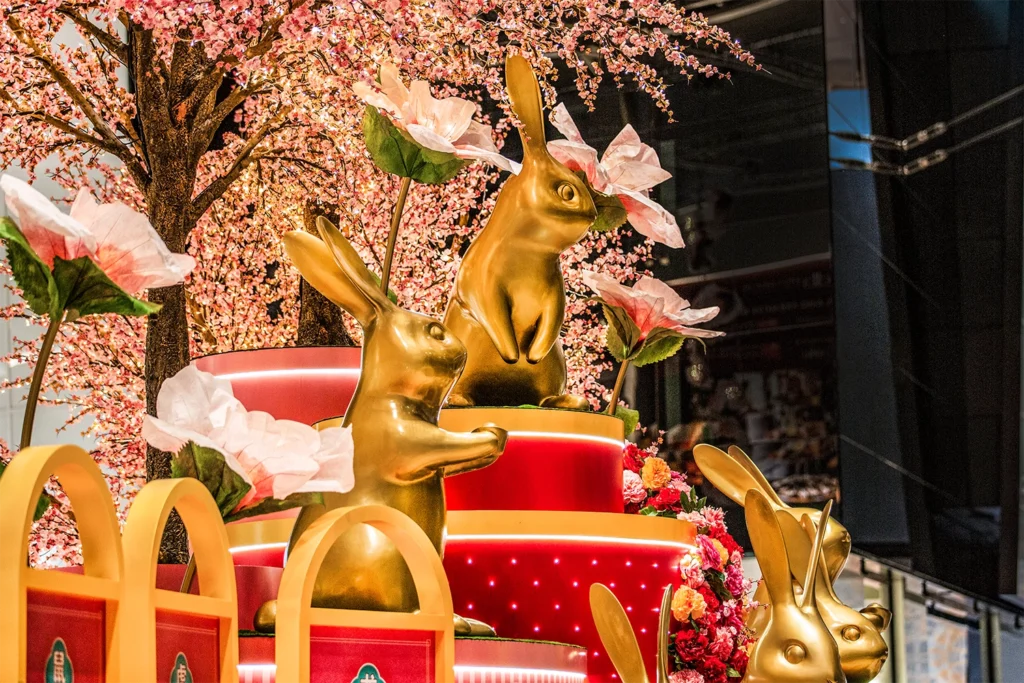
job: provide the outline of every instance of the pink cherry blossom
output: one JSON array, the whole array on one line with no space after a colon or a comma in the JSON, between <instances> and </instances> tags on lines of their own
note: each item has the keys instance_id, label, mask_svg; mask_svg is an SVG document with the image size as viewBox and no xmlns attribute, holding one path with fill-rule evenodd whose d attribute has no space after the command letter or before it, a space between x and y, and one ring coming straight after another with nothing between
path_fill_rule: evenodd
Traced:
<instances>
[{"instance_id":1,"label":"pink cherry blossom","mask_svg":"<svg viewBox=\"0 0 1024 683\"><path fill-rule=\"evenodd\" d=\"M288 420L276 420L266 412L248 411L234 396L229 382L190 365L164 383L157 401L157 417L146 416L142 429L143 437L154 447L174 453L190 441L202 447L214 449L224 456L226 464L252 486L238 508L268 497L282 499L294 493L309 492L348 492L354 485L352 429L337 427L318 431L307 425Z\"/></svg>"},{"instance_id":2,"label":"pink cherry blossom","mask_svg":"<svg viewBox=\"0 0 1024 683\"><path fill-rule=\"evenodd\" d=\"M552 155L573 171L583 171L592 187L603 194L617 196L627 213L627 219L638 232L657 242L676 248L684 246L678 225L673 215L649 197L649 189L670 178L671 174L662 168L655 150L642 142L631 125L625 126L610 144L599 160L597 150L587 145L564 105L560 103L552 113L552 123L568 139L550 141L547 146Z\"/></svg>"},{"instance_id":3,"label":"pink cherry blossom","mask_svg":"<svg viewBox=\"0 0 1024 683\"><path fill-rule=\"evenodd\" d=\"M583 281L599 295L606 304L622 308L640 330L641 339L646 338L654 329L661 328L673 330L685 336L707 338L722 336L723 332L700 329L692 326L710 321L720 312L718 307L691 309L689 302L678 295L673 288L658 279L645 275L640 277L635 286L629 287L620 284L611 276L594 272L583 273Z\"/></svg>"},{"instance_id":4,"label":"pink cherry blossom","mask_svg":"<svg viewBox=\"0 0 1024 683\"><path fill-rule=\"evenodd\" d=\"M355 84L352 89L365 103L388 112L396 125L406 131L417 143L431 150L452 154L459 158L483 160L505 170L518 173L519 166L500 155L494 143L491 127L473 120L477 107L473 102L456 97L434 98L426 81L414 80L408 88L402 83L397 67L392 64L383 64L380 70L380 84L371 85L361 82Z\"/></svg>"},{"instance_id":5,"label":"pink cherry blossom","mask_svg":"<svg viewBox=\"0 0 1024 683\"><path fill-rule=\"evenodd\" d=\"M68 215L63 213L43 195L29 185L12 176L4 175L0 180L8 208L30 245L40 258L52 267L56 256L68 261L84 256L93 260L108 277L126 291L134 293L143 289L168 286L182 282L196 264L191 256L170 253L145 216L120 203L98 204L88 188L80 189Z\"/></svg>"}]
</instances>

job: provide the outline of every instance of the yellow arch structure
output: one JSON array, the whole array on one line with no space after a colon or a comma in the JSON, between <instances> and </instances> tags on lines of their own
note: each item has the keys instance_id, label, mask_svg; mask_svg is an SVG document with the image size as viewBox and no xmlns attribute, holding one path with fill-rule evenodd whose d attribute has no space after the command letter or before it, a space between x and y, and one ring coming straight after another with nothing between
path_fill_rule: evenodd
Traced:
<instances>
[{"instance_id":1,"label":"yellow arch structure","mask_svg":"<svg viewBox=\"0 0 1024 683\"><path fill-rule=\"evenodd\" d=\"M157 680L156 609L212 617L219 619L220 683L238 683L238 613L234 568L224 524L216 504L207 489L195 478L155 480L145 485L134 501L124 528L123 543L125 554L124 594L119 626L121 680L127 683ZM172 510L177 510L188 532L196 560L201 596L176 592L155 588L160 542L167 519Z\"/></svg>"},{"instance_id":2,"label":"yellow arch structure","mask_svg":"<svg viewBox=\"0 0 1024 683\"><path fill-rule=\"evenodd\" d=\"M289 683L310 683L310 626L356 627L395 630L416 630L433 632L435 636L435 682L446 683L454 680L454 644L452 596L441 560L427 536L410 518L393 508L379 505L340 508L326 513L308 528L292 549L282 576L277 603L275 655L277 669L276 680ZM379 612L356 610L313 608L311 602L315 580L328 550L341 535L358 524L368 524L387 536L403 555L414 581L420 607L417 613Z\"/></svg>"},{"instance_id":3,"label":"yellow arch structure","mask_svg":"<svg viewBox=\"0 0 1024 683\"><path fill-rule=\"evenodd\" d=\"M25 681L27 674L27 594L29 589L67 595L103 600L106 606L106 680L111 683L121 681L116 663L119 655L116 626L120 618L121 586L124 565L119 527L113 502L103 475L89 454L76 445L28 447L15 456L0 479L0 600L4 613L0 618L0 681ZM30 532L36 503L45 483L52 475L56 475L74 510L83 553L83 574L38 570L27 566Z\"/></svg>"}]
</instances>

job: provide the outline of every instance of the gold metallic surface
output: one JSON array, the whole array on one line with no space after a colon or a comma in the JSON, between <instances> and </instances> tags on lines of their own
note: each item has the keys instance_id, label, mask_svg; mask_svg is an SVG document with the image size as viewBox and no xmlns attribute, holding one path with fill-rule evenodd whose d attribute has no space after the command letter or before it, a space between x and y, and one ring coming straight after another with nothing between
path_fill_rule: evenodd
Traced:
<instances>
[{"instance_id":1,"label":"gold metallic surface","mask_svg":"<svg viewBox=\"0 0 1024 683\"><path fill-rule=\"evenodd\" d=\"M843 670L850 683L867 683L877 676L888 656L888 647L881 635L880 625L887 626L892 614L876 603L866 608L868 613L859 612L841 602L835 592L831 581L826 578L823 559L820 564L818 581L814 584L819 612L838 646ZM805 514L799 523L790 515L776 512L788 548L791 572L794 577L804 577L808 570L808 563L812 553L812 543L815 533L814 525L809 516Z\"/></svg>"},{"instance_id":2,"label":"gold metallic surface","mask_svg":"<svg viewBox=\"0 0 1024 683\"><path fill-rule=\"evenodd\" d=\"M851 683L865 683L876 677L888 655L888 648L881 634L889 625L892 613L881 605L873 604L858 611L842 603L834 591L834 581L845 565L851 546L849 533L837 522L829 516L824 538L821 561L823 570L816 584L817 602L823 619L833 636L838 648L844 672ZM744 504L747 490L761 491L775 512L788 549L792 577L802 587L811 554L811 546L803 524L809 524L818 511L812 508L791 508L781 501L757 467L742 450L734 446L726 453L716 448L702 444L694 448L694 457L703 474L718 488L735 501ZM756 610L747 624L757 633L763 632L769 620L770 610ZM760 584L753 599L763 604L769 603L767 584Z\"/></svg>"},{"instance_id":3,"label":"gold metallic surface","mask_svg":"<svg viewBox=\"0 0 1024 683\"><path fill-rule=\"evenodd\" d=\"M699 444L692 450L695 460L702 473L719 490L739 505L744 505L746 493L750 490L760 491L774 509L784 511L798 521L806 513L816 518L819 512L816 508L804 507L792 508L782 501L757 467L742 450L735 446L730 446L728 454L710 445ZM850 554L852 545L849 532L835 519L829 517L823 554L828 568L829 577L833 582L842 571Z\"/></svg>"},{"instance_id":4,"label":"gold metallic surface","mask_svg":"<svg viewBox=\"0 0 1024 683\"><path fill-rule=\"evenodd\" d=\"M515 54L506 61L506 82L513 109L522 124L524 159L521 174L509 178L502 187L489 221L470 246L460 267L444 323L468 348L467 366L452 394L451 405L517 406L526 404L576 408L588 407L581 398L564 395L566 379L565 361L559 339L565 312L565 291L559 256L583 237L596 218L596 207L584 182L547 152L542 99L536 76L526 59Z\"/></svg>"},{"instance_id":5,"label":"gold metallic surface","mask_svg":"<svg viewBox=\"0 0 1024 683\"><path fill-rule=\"evenodd\" d=\"M604 584L594 583L590 589L590 604L592 616L600 638L622 683L649 683L641 652L630 622L620 603L611 591ZM659 615L658 649L656 664L656 683L669 683L669 633L671 613L672 585L667 585L664 590Z\"/></svg>"},{"instance_id":6,"label":"gold metallic surface","mask_svg":"<svg viewBox=\"0 0 1024 683\"><path fill-rule=\"evenodd\" d=\"M490 425L468 433L448 432L437 426L440 409L464 366L467 351L460 341L437 320L401 309L388 299L349 243L333 225L321 218L317 222L323 241L301 231L284 236L286 250L305 278L319 291L355 316L364 330L361 375L343 423L353 429L355 486L348 494L324 493L324 504L303 507L292 530L290 548L294 548L306 529L329 510L347 506L383 505L395 508L412 519L426 534L438 554L443 554L446 514L442 477L475 469L491 464L503 450L507 433ZM333 544L318 574L312 596L313 607L411 612L418 608L415 586L404 559L390 540L373 526L361 525L347 531ZM268 606L258 627L267 631L273 610Z\"/></svg>"},{"instance_id":7,"label":"gold metallic surface","mask_svg":"<svg viewBox=\"0 0 1024 683\"><path fill-rule=\"evenodd\" d=\"M831 508L830 501L820 518L818 532L813 542L807 574L802 580L807 589L798 600L794 591L787 542L774 510L767 497L755 488L746 493L744 503L747 528L764 580L764 584L771 607L771 613L751 652L744 683L846 683L837 645L819 612L816 585L826 527L824 523Z\"/></svg>"},{"instance_id":8,"label":"gold metallic surface","mask_svg":"<svg viewBox=\"0 0 1024 683\"><path fill-rule=\"evenodd\" d=\"M554 435L560 434L587 437L601 437L617 441L624 441L623 426L621 419L599 413L561 410L545 410L510 408L449 408L441 411L439 424L442 428L457 431L469 431L485 424L495 424L509 432L542 432Z\"/></svg>"}]
</instances>

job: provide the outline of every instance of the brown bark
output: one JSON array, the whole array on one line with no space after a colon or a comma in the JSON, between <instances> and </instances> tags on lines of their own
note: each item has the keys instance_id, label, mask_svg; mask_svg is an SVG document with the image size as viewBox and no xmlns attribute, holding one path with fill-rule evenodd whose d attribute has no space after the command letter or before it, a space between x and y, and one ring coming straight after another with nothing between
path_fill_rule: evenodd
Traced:
<instances>
[{"instance_id":1,"label":"brown bark","mask_svg":"<svg viewBox=\"0 0 1024 683\"><path fill-rule=\"evenodd\" d=\"M297 343L302 346L355 346L344 325L344 314L339 307L321 294L303 278L300 283L300 307L298 327ZM314 235L318 235L315 223L317 217L323 215L333 222L337 223L336 211L327 205L311 200L304 205L303 218L304 230Z\"/></svg>"}]
</instances>

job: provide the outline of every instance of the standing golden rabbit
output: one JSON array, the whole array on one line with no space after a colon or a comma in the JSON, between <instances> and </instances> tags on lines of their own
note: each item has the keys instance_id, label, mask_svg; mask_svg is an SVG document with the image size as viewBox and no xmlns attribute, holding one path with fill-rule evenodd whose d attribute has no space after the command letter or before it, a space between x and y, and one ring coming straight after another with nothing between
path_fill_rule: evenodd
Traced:
<instances>
[{"instance_id":1,"label":"standing golden rabbit","mask_svg":"<svg viewBox=\"0 0 1024 683\"><path fill-rule=\"evenodd\" d=\"M450 398L451 405L539 405L585 408L585 400L565 395L566 367L559 337L565 314L565 290L559 255L582 238L596 218L596 207L584 182L547 152L541 91L532 68L523 56L513 55L506 62L506 82L513 109L523 126L520 133L525 151L522 172L508 179L502 188L489 221L470 246L457 274L453 294L444 318L445 324L468 348L467 366Z\"/></svg>"},{"instance_id":2,"label":"standing golden rabbit","mask_svg":"<svg viewBox=\"0 0 1024 683\"><path fill-rule=\"evenodd\" d=\"M353 315L363 328L362 372L343 424L353 428L355 487L347 494L324 494L324 504L303 507L292 531L291 548L306 528L328 510L346 506L381 504L396 508L414 520L425 532L440 555L443 551L446 516L443 477L480 468L494 462L505 447L506 431L488 426L466 433L447 432L437 426L440 409L465 364L466 350L461 342L437 320L399 308L385 296L355 250L335 227L321 217L316 223L324 241L300 231L285 235L285 249L306 279L323 294ZM344 534L329 551L314 585L313 606L320 607L412 612L418 608L414 584L402 556L385 536L369 526L363 525ZM275 604L266 602L257 616L257 628L273 630ZM459 620L463 632L467 622Z\"/></svg>"}]
</instances>

